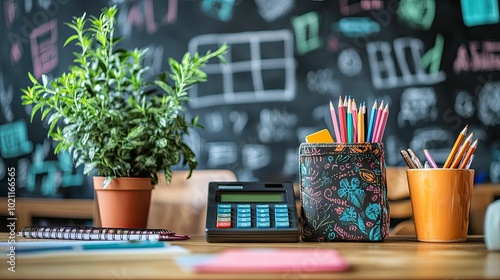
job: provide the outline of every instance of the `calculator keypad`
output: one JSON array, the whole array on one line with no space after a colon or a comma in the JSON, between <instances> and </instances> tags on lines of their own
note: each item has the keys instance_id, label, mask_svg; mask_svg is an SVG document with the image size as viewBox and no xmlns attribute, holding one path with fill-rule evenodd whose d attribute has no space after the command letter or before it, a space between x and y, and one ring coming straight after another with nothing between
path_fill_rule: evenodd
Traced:
<instances>
[{"instance_id":1,"label":"calculator keypad","mask_svg":"<svg viewBox=\"0 0 500 280\"><path fill-rule=\"evenodd\" d=\"M231 204L218 204L216 226L218 228L230 228L234 227L243 229L254 228L286 228L290 227L290 224L287 204L276 204L272 205L266 204L257 204L253 207L249 204L236 204L233 208Z\"/></svg>"}]
</instances>

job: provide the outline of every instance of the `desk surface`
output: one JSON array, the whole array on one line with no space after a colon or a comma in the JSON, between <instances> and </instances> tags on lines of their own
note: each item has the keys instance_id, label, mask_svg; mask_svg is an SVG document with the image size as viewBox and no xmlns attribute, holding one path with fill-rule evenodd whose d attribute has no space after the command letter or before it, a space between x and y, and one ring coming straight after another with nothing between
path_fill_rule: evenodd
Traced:
<instances>
[{"instance_id":1,"label":"desk surface","mask_svg":"<svg viewBox=\"0 0 500 280\"><path fill-rule=\"evenodd\" d=\"M235 247L267 248L274 247L335 248L341 255L351 263L353 267L349 272L321 273L308 273L298 268L293 274L289 273L218 274L214 273L206 274L198 274L181 269L171 258L165 256L154 260L137 259L132 257L128 260L114 261L111 257L105 262L86 259L82 260L66 260L42 259L26 261L16 259L16 273L9 272L5 261L2 261L0 279L72 279L76 278L95 279L101 278L114 279L336 279L357 279L361 278L382 279L423 279L427 278L468 279L500 278L500 252L486 250L482 236L471 236L466 243L429 243L417 242L413 236L390 236L385 242L371 243L352 242L320 243L301 242L297 243L207 243L202 236L196 236L189 240L172 242L172 244L180 245L188 249L193 254L202 254L218 252L226 248ZM0 233L0 241L7 241L8 233ZM27 239L17 238L16 243Z\"/></svg>"}]
</instances>

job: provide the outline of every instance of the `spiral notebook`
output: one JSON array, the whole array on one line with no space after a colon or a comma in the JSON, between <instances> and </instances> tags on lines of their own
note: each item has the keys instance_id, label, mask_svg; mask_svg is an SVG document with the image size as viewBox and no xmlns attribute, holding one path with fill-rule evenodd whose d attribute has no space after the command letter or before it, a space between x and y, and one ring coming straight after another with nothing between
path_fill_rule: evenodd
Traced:
<instances>
[{"instance_id":1,"label":"spiral notebook","mask_svg":"<svg viewBox=\"0 0 500 280\"><path fill-rule=\"evenodd\" d=\"M27 238L42 239L53 239L76 240L99 240L108 241L115 240L119 241L126 240L140 240L163 241L182 240L189 239L190 236L182 234L178 234L166 229L155 229L121 228L100 227L80 226L29 226L24 228L19 232L19 236Z\"/></svg>"}]
</instances>

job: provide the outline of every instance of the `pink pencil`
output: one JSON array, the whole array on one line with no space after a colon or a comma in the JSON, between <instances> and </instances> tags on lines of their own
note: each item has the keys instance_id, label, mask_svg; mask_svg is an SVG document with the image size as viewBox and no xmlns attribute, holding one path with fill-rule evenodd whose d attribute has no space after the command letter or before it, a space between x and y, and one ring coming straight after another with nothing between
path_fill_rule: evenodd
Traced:
<instances>
[{"instance_id":1,"label":"pink pencil","mask_svg":"<svg viewBox=\"0 0 500 280\"><path fill-rule=\"evenodd\" d=\"M382 113L380 125L377 132L376 137L376 141L373 142L380 142L382 141L383 133L384 133L389 113L388 105L387 103Z\"/></svg>"},{"instance_id":2,"label":"pink pencil","mask_svg":"<svg viewBox=\"0 0 500 280\"><path fill-rule=\"evenodd\" d=\"M375 123L373 128L373 132L371 142L377 142L377 138L378 132L380 128L381 121L381 117L384 109L384 104L383 99L380 104L380 106L378 110L377 109L377 114L375 118Z\"/></svg>"},{"instance_id":3,"label":"pink pencil","mask_svg":"<svg viewBox=\"0 0 500 280\"><path fill-rule=\"evenodd\" d=\"M340 142L342 142L341 137L341 133L340 135L338 124L335 110L333 105L331 101L330 102L329 107L330 105L330 110L332 121L333 126L334 130L335 137L335 141Z\"/></svg>"}]
</instances>

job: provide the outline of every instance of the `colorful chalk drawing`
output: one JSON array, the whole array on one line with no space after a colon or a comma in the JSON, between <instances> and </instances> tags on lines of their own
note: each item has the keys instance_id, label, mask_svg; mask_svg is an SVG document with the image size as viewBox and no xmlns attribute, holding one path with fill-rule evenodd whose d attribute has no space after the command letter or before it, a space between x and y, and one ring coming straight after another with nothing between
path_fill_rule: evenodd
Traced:
<instances>
[{"instance_id":1,"label":"colorful chalk drawing","mask_svg":"<svg viewBox=\"0 0 500 280\"><path fill-rule=\"evenodd\" d=\"M398 17L402 20L408 24L408 26L417 29L429 30L429 29L434 21L436 12L436 4L435 0L400 0L399 5L397 12Z\"/></svg>"},{"instance_id":2,"label":"colorful chalk drawing","mask_svg":"<svg viewBox=\"0 0 500 280\"><path fill-rule=\"evenodd\" d=\"M175 23L177 19L178 7L178 0L168 0L168 6L162 17L160 18L155 17L158 7L154 7L154 1L148 0L133 2L128 1L112 0L110 4L120 4L117 17L117 21L123 36L129 36L132 32L132 28L137 28L141 30L145 29L148 34L155 34L161 26L170 25Z\"/></svg>"},{"instance_id":3,"label":"colorful chalk drawing","mask_svg":"<svg viewBox=\"0 0 500 280\"><path fill-rule=\"evenodd\" d=\"M202 5L201 3L201 8L203 12L210 16L218 19L225 22L231 20L233 13L233 9L235 4L235 0L203 0Z\"/></svg>"},{"instance_id":4,"label":"colorful chalk drawing","mask_svg":"<svg viewBox=\"0 0 500 280\"><path fill-rule=\"evenodd\" d=\"M303 231L302 238L306 241L329 241L336 240L365 241L380 241L387 238L389 227L384 151L380 144L370 143L359 143L357 144L302 144L299 149L299 162L300 170L299 175L301 186L301 200L303 204Z\"/></svg>"},{"instance_id":5,"label":"colorful chalk drawing","mask_svg":"<svg viewBox=\"0 0 500 280\"><path fill-rule=\"evenodd\" d=\"M33 150L33 144L29 139L26 121L23 119L19 119L19 120L1 125L0 126L0 154L2 158L13 158L21 156L30 154Z\"/></svg>"},{"instance_id":6,"label":"colorful chalk drawing","mask_svg":"<svg viewBox=\"0 0 500 280\"><path fill-rule=\"evenodd\" d=\"M471 72L494 71L500 70L500 41L487 40L489 41L472 41L468 43L468 49L466 44L461 44L457 50L457 55L453 64L453 71L458 74L462 72Z\"/></svg>"},{"instance_id":7,"label":"colorful chalk drawing","mask_svg":"<svg viewBox=\"0 0 500 280\"><path fill-rule=\"evenodd\" d=\"M437 36L435 47L422 55L424 46L421 39L408 37L395 39L392 48L390 42L379 41L369 42L366 46L371 73L372 82L375 88L380 89L386 89L416 85L430 85L438 83L445 80L446 77L445 72L439 69L442 53L442 42ZM430 65L430 73L425 72L424 66ZM411 55L412 61L409 63L406 58ZM393 58L393 54L396 58L396 63ZM399 71L402 75L397 75ZM413 69L409 68L413 65Z\"/></svg>"},{"instance_id":8,"label":"colorful chalk drawing","mask_svg":"<svg viewBox=\"0 0 500 280\"><path fill-rule=\"evenodd\" d=\"M493 24L498 23L500 18L499 13L498 4L498 0L461 0L462 13L463 21L466 26L470 27L484 25Z\"/></svg>"},{"instance_id":9,"label":"colorful chalk drawing","mask_svg":"<svg viewBox=\"0 0 500 280\"><path fill-rule=\"evenodd\" d=\"M338 21L338 23L332 23L332 30L335 30L343 34L347 37L354 38L363 36L364 37L377 35L381 30L380 24L370 18L366 17L354 18L343 18Z\"/></svg>"},{"instance_id":10,"label":"colorful chalk drawing","mask_svg":"<svg viewBox=\"0 0 500 280\"><path fill-rule=\"evenodd\" d=\"M484 125L489 126L495 126L500 125L500 82L493 82L488 81L484 85L479 92L478 97L478 102L477 106L478 112L478 116L480 120Z\"/></svg>"},{"instance_id":11,"label":"colorful chalk drawing","mask_svg":"<svg viewBox=\"0 0 500 280\"><path fill-rule=\"evenodd\" d=\"M285 15L293 8L295 4L295 0L254 0L257 8L257 12L265 21L270 22L274 21L274 20Z\"/></svg>"},{"instance_id":12,"label":"colorful chalk drawing","mask_svg":"<svg viewBox=\"0 0 500 280\"><path fill-rule=\"evenodd\" d=\"M362 12L374 10L380 10L384 8L384 4L383 0L339 0L340 9L341 13L345 16L348 16L356 14Z\"/></svg>"},{"instance_id":13,"label":"colorful chalk drawing","mask_svg":"<svg viewBox=\"0 0 500 280\"><path fill-rule=\"evenodd\" d=\"M190 107L199 108L235 104L257 103L294 100L296 84L295 70L296 64L293 55L293 43L292 34L287 30L277 30L273 31L263 31L226 34L209 34L193 37L188 44L190 53L200 52L210 46L227 43L230 51L225 55L226 65L220 62L207 64L203 69L207 73L208 81L201 85L195 85L190 89L189 94L191 98ZM243 76L249 80L250 88L238 89L237 78ZM244 55L232 58L232 53L242 52Z\"/></svg>"},{"instance_id":14,"label":"colorful chalk drawing","mask_svg":"<svg viewBox=\"0 0 500 280\"><path fill-rule=\"evenodd\" d=\"M438 100L436 93L432 87L426 87L424 88L411 88L405 89L401 95L400 102L400 110L398 114L398 127L402 128L406 127L406 124L413 126L420 122L424 121L431 122L436 120L438 116L437 102Z\"/></svg>"},{"instance_id":15,"label":"colorful chalk drawing","mask_svg":"<svg viewBox=\"0 0 500 280\"><path fill-rule=\"evenodd\" d=\"M310 12L303 15L298 16L292 19L292 23L295 32L296 46L297 53L300 55L303 55L319 48L323 45L322 41L319 34L320 16L318 12Z\"/></svg>"},{"instance_id":16,"label":"colorful chalk drawing","mask_svg":"<svg viewBox=\"0 0 500 280\"><path fill-rule=\"evenodd\" d=\"M37 78L41 77L41 75L45 74L55 69L58 64L58 49L57 45L58 37L58 26L57 19L53 19L33 29L30 35L31 54L33 63L33 75Z\"/></svg>"}]
</instances>

